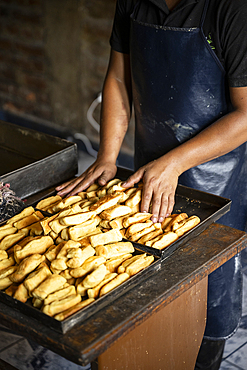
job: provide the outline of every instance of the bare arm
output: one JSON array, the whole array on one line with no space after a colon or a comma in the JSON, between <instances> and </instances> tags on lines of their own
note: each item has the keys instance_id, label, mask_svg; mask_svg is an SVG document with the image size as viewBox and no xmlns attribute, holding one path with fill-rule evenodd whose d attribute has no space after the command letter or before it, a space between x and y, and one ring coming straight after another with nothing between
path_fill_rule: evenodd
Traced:
<instances>
[{"instance_id":1,"label":"bare arm","mask_svg":"<svg viewBox=\"0 0 247 370\"><path fill-rule=\"evenodd\" d=\"M247 141L247 87L240 88L230 88L231 100L234 108L233 112L226 115L207 128L190 140L184 143L158 159L142 167L128 179L125 186L130 187L142 179L144 183L144 187L141 208L142 211L148 211L151 200L153 217L152 220L161 222L167 215L171 213L174 205L174 198L179 176L188 169L223 155L229 152Z\"/></svg>"},{"instance_id":2,"label":"bare arm","mask_svg":"<svg viewBox=\"0 0 247 370\"><path fill-rule=\"evenodd\" d=\"M131 92L131 82L130 73L129 56L112 50L108 69L102 93L102 104L100 130L100 147L96 161L82 174L74 180L57 187L58 194L62 196L67 195L73 195L88 188L91 184L97 181L102 186L106 184L109 180L115 176L116 172L116 162L121 146L123 140L127 130L131 114L132 99Z\"/></svg>"}]
</instances>

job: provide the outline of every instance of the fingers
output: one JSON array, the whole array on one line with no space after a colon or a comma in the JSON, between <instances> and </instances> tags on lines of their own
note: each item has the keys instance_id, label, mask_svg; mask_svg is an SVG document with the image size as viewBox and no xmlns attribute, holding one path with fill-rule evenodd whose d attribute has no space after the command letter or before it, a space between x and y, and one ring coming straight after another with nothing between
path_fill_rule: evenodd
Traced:
<instances>
[{"instance_id":1,"label":"fingers","mask_svg":"<svg viewBox=\"0 0 247 370\"><path fill-rule=\"evenodd\" d=\"M162 192L162 189L156 189L149 187L144 183L143 192L141 206L141 212L151 212L153 215L151 219L154 223L159 222L163 222L165 218L169 216L173 209L175 201L174 200L174 192L168 194L168 196L166 192Z\"/></svg>"},{"instance_id":2,"label":"fingers","mask_svg":"<svg viewBox=\"0 0 247 370\"><path fill-rule=\"evenodd\" d=\"M149 212L150 206L152 199L153 193L153 189L150 187L145 183L144 184L142 194L141 207L141 211L144 212Z\"/></svg>"},{"instance_id":3,"label":"fingers","mask_svg":"<svg viewBox=\"0 0 247 370\"><path fill-rule=\"evenodd\" d=\"M175 193L178 181L178 177L176 173L166 173L162 168L158 160L150 163L142 169L143 191L142 195L141 208L141 212L151 212L153 215L151 219L154 223L159 222L161 223L167 216L171 214L175 203Z\"/></svg>"},{"instance_id":4,"label":"fingers","mask_svg":"<svg viewBox=\"0 0 247 370\"><path fill-rule=\"evenodd\" d=\"M80 192L88 188L89 186L98 181L99 185L103 186L110 180L115 176L117 169L115 165L105 163L99 165L95 162L90 168L77 178L67 182L57 187L58 195L63 196L70 196L75 195Z\"/></svg>"},{"instance_id":5,"label":"fingers","mask_svg":"<svg viewBox=\"0 0 247 370\"><path fill-rule=\"evenodd\" d=\"M145 173L145 169L143 168L141 168L137 171L126 180L122 185L122 186L127 188L132 187L139 182L140 182L143 177L144 173Z\"/></svg>"},{"instance_id":6,"label":"fingers","mask_svg":"<svg viewBox=\"0 0 247 370\"><path fill-rule=\"evenodd\" d=\"M56 188L57 191L58 189L58 195L63 196L68 195L66 196L74 195L81 191L82 191L87 188L91 184L87 185L87 182L84 181L84 177L81 176Z\"/></svg>"},{"instance_id":7,"label":"fingers","mask_svg":"<svg viewBox=\"0 0 247 370\"><path fill-rule=\"evenodd\" d=\"M59 191L63 189L73 182L75 180L72 180L68 181L56 187L55 190Z\"/></svg>"},{"instance_id":8,"label":"fingers","mask_svg":"<svg viewBox=\"0 0 247 370\"><path fill-rule=\"evenodd\" d=\"M165 216L166 217L167 217L172 213L175 203L175 190L174 188L174 192L169 195L168 198L168 204L167 209L165 214L164 212Z\"/></svg>"},{"instance_id":9,"label":"fingers","mask_svg":"<svg viewBox=\"0 0 247 370\"><path fill-rule=\"evenodd\" d=\"M105 170L99 178L98 177L98 182L100 186L105 186L109 180L110 180L115 176L111 173L106 171Z\"/></svg>"},{"instance_id":10,"label":"fingers","mask_svg":"<svg viewBox=\"0 0 247 370\"><path fill-rule=\"evenodd\" d=\"M168 197L165 193L160 194L158 193L154 193L152 202L152 206L151 213L153 214L152 219L153 223L159 222L163 222L165 218L169 216L171 213L173 209L174 205L174 195L169 193Z\"/></svg>"}]
</instances>

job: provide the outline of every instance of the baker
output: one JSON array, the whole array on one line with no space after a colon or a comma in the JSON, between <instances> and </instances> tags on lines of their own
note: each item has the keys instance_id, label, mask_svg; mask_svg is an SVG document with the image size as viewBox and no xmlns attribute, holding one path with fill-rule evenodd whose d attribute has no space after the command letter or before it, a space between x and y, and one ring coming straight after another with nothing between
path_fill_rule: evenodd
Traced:
<instances>
[{"instance_id":1,"label":"baker","mask_svg":"<svg viewBox=\"0 0 247 370\"><path fill-rule=\"evenodd\" d=\"M76 179L57 188L60 195L68 194L73 195L83 190L96 181L102 186L116 175L116 160L130 120L132 103L135 111L135 173L126 181L124 186L129 187L142 180L144 184L141 210L146 213L152 203L153 222L160 222L173 211L175 191L178 183L231 199L232 203L231 211L220 219L221 223L245 231L247 216L247 78L247 0L118 0L111 39L111 53L109 66L104 84L101 118L100 147L96 161L88 170ZM237 329L241 315L242 293L241 255L237 255L209 276L208 285L208 304L206 330L194 369L219 369L225 342Z\"/></svg>"}]
</instances>

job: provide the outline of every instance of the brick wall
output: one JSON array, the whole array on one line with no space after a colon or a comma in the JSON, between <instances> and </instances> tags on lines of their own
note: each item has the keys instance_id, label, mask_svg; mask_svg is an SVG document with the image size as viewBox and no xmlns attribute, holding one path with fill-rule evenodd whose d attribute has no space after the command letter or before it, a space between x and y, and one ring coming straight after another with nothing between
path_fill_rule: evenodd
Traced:
<instances>
[{"instance_id":1,"label":"brick wall","mask_svg":"<svg viewBox=\"0 0 247 370\"><path fill-rule=\"evenodd\" d=\"M25 113L34 115L48 120L52 119L52 108L50 104L49 93L49 82L46 73L46 64L48 61L45 52L45 44L44 12L42 4L42 0L31 0L27 1L21 0L1 0L0 5L0 100L1 108L20 114Z\"/></svg>"},{"instance_id":2,"label":"brick wall","mask_svg":"<svg viewBox=\"0 0 247 370\"><path fill-rule=\"evenodd\" d=\"M83 133L97 142L98 134L87 121L86 115L89 106L101 90L108 63L110 49L109 42L115 8L116 0L0 0L0 110L11 112L18 116L44 122L61 128ZM97 122L99 117L99 107L95 112ZM129 145L128 140L132 144L132 140L127 138L127 150Z\"/></svg>"}]
</instances>

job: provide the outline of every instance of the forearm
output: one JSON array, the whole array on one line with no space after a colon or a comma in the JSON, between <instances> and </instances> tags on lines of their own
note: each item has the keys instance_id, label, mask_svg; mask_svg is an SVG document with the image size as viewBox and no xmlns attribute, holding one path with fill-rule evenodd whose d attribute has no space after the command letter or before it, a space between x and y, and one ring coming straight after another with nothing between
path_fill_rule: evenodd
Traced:
<instances>
[{"instance_id":1,"label":"forearm","mask_svg":"<svg viewBox=\"0 0 247 370\"><path fill-rule=\"evenodd\" d=\"M56 188L61 196L68 195L74 195L88 188L92 183L97 182L100 186L104 186L107 182L115 176L117 170L116 165L116 161L125 135L127 130L131 112L131 94L129 60L129 56L112 51L109 66L104 85L101 112L100 137L100 147L96 161L83 173L79 177Z\"/></svg>"},{"instance_id":2,"label":"forearm","mask_svg":"<svg viewBox=\"0 0 247 370\"><path fill-rule=\"evenodd\" d=\"M169 153L168 154L178 169L179 174L181 174L185 171L191 168L219 157L233 150L242 144L247 141L247 111L243 109L235 109L234 111L226 115L204 130L193 138L178 147Z\"/></svg>"},{"instance_id":3,"label":"forearm","mask_svg":"<svg viewBox=\"0 0 247 370\"><path fill-rule=\"evenodd\" d=\"M141 211L149 211L150 203L152 203L153 222L161 222L167 215L171 213L174 205L175 197L175 192L179 177L182 173L191 168L221 156L231 151L247 141L247 87L241 88L231 88L231 100L234 108L233 112L226 115L211 125L193 138L175 148L155 161L153 161L142 167L126 181L125 186L130 187L142 180L144 184L141 207Z\"/></svg>"},{"instance_id":4,"label":"forearm","mask_svg":"<svg viewBox=\"0 0 247 370\"><path fill-rule=\"evenodd\" d=\"M117 158L124 138L127 131L131 115L131 91L128 56L116 53L111 56L111 60L103 89L100 130L100 147L99 149L98 158L115 163ZM117 60L118 68L114 67Z\"/></svg>"}]
</instances>

